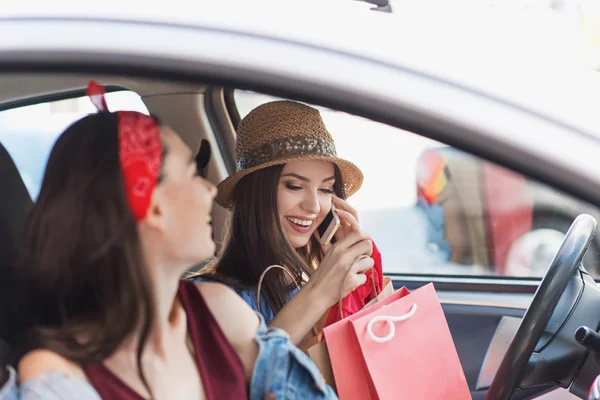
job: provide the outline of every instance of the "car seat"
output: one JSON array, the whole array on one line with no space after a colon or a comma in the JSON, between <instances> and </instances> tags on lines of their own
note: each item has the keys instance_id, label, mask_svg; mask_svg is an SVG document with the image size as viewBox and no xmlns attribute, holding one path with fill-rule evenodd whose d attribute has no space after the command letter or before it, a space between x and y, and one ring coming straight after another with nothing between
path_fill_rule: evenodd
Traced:
<instances>
[{"instance_id":1,"label":"car seat","mask_svg":"<svg viewBox=\"0 0 600 400\"><path fill-rule=\"evenodd\" d=\"M17 168L6 148L0 144L0 363L4 365L9 349L9 345L14 327L14 317L18 311L15 304L15 292L14 271L22 235L24 230L29 211L32 206L33 202Z\"/></svg>"}]
</instances>

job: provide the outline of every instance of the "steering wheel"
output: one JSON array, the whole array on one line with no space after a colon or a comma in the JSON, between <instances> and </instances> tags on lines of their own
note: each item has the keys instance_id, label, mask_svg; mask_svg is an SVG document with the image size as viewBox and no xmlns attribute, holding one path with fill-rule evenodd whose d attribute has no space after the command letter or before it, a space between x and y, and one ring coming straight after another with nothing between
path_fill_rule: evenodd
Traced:
<instances>
[{"instance_id":1,"label":"steering wheel","mask_svg":"<svg viewBox=\"0 0 600 400\"><path fill-rule=\"evenodd\" d=\"M580 264L596 232L597 222L591 215L583 214L576 218L566 235L560 247L535 294L532 302L525 314L519 327L500 365L486 396L486 400L508 400L514 390L520 383L527 364L559 301L571 278Z\"/></svg>"}]
</instances>

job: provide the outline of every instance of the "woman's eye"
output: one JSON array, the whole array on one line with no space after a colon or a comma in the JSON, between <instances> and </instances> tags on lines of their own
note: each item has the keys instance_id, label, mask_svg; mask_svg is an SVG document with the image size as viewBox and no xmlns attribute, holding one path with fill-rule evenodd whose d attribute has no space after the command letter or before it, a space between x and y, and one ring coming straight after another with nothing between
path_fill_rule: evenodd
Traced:
<instances>
[{"instance_id":1,"label":"woman's eye","mask_svg":"<svg viewBox=\"0 0 600 400\"><path fill-rule=\"evenodd\" d=\"M323 193L332 194L334 193L334 190L331 188L322 188L324 189L320 189Z\"/></svg>"},{"instance_id":2,"label":"woman's eye","mask_svg":"<svg viewBox=\"0 0 600 400\"><path fill-rule=\"evenodd\" d=\"M298 186L290 184L286 184L286 188L293 191L298 191L302 189L302 187L300 186Z\"/></svg>"}]
</instances>

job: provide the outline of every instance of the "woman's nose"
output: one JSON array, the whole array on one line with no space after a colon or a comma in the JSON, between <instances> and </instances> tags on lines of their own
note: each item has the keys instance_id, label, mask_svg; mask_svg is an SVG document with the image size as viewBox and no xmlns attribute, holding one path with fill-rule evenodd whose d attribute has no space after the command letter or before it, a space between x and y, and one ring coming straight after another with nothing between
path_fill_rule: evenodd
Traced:
<instances>
[{"instance_id":1,"label":"woman's nose","mask_svg":"<svg viewBox=\"0 0 600 400\"><path fill-rule=\"evenodd\" d=\"M320 206L318 197L318 193L308 192L306 196L305 196L301 205L302 208L306 211L313 214L317 214L320 210Z\"/></svg>"}]
</instances>

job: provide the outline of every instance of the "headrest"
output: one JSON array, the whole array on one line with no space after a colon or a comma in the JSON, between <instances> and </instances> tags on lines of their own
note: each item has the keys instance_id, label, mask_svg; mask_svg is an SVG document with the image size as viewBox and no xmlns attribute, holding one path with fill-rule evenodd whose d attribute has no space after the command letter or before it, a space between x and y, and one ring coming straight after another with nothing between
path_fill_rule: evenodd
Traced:
<instances>
[{"instance_id":1,"label":"headrest","mask_svg":"<svg viewBox=\"0 0 600 400\"><path fill-rule=\"evenodd\" d=\"M10 155L7 151L4 146L0 144L0 263L13 265L16 260L22 234L25 226L29 211L33 204L32 200L17 168Z\"/></svg>"},{"instance_id":2,"label":"headrest","mask_svg":"<svg viewBox=\"0 0 600 400\"><path fill-rule=\"evenodd\" d=\"M11 337L17 315L18 302L15 296L20 295L15 287L15 266L21 241L29 211L33 204L32 200L16 166L6 149L0 143L0 337L7 340ZM0 344L0 367L4 364L8 348L3 340Z\"/></svg>"}]
</instances>

